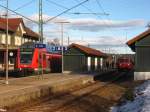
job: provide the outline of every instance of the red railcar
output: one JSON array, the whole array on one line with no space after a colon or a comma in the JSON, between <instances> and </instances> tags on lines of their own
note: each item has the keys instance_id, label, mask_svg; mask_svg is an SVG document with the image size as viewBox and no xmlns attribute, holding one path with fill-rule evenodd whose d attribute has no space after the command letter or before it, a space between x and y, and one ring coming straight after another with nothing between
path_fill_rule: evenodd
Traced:
<instances>
[{"instance_id":1,"label":"red railcar","mask_svg":"<svg viewBox=\"0 0 150 112\"><path fill-rule=\"evenodd\" d=\"M44 44L40 44L32 42L28 42L28 43L23 44L20 48L19 50L17 62L17 68L18 68L22 71L24 70L33 72L37 72L36 73L43 70L45 72L61 72L61 55L59 54L55 54L48 52Z\"/></svg>"},{"instance_id":2,"label":"red railcar","mask_svg":"<svg viewBox=\"0 0 150 112\"><path fill-rule=\"evenodd\" d=\"M125 57L122 57L118 59L117 62L117 66L118 70L132 70L134 67L133 61L129 58Z\"/></svg>"}]
</instances>

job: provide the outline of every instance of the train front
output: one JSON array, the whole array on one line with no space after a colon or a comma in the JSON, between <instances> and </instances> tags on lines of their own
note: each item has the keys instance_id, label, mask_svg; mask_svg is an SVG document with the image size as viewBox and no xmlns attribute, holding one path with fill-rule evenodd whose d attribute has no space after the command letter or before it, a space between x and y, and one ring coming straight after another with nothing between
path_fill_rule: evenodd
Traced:
<instances>
[{"instance_id":1,"label":"train front","mask_svg":"<svg viewBox=\"0 0 150 112\"><path fill-rule=\"evenodd\" d=\"M23 44L20 48L20 53L18 55L18 67L22 72L23 70L30 71L34 71L38 70L38 50L39 49L35 48L35 43L31 42Z\"/></svg>"},{"instance_id":2,"label":"train front","mask_svg":"<svg viewBox=\"0 0 150 112\"><path fill-rule=\"evenodd\" d=\"M132 70L134 65L133 64L132 60L129 58L120 58L118 61L118 69L123 70Z\"/></svg>"}]
</instances>

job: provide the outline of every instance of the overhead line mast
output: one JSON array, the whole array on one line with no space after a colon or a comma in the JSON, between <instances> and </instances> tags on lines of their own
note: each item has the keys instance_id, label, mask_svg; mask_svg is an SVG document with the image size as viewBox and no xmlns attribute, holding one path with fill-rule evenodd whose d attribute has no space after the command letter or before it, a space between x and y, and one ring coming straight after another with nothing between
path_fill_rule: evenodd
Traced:
<instances>
[{"instance_id":1,"label":"overhead line mast","mask_svg":"<svg viewBox=\"0 0 150 112\"><path fill-rule=\"evenodd\" d=\"M39 36L40 34L39 42L43 43L43 39L44 41L43 36L43 17L42 4L42 0L39 0Z\"/></svg>"}]
</instances>

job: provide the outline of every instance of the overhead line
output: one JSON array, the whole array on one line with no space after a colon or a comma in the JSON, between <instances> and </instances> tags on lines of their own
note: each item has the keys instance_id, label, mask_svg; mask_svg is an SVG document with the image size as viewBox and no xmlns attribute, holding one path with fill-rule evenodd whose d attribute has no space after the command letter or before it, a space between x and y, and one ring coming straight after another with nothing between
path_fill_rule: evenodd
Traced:
<instances>
[{"instance_id":1,"label":"overhead line","mask_svg":"<svg viewBox=\"0 0 150 112\"><path fill-rule=\"evenodd\" d=\"M107 13L94 13L82 12L76 12L72 13L67 13L70 14L74 14L78 15L83 14L88 14L101 15L110 15Z\"/></svg>"},{"instance_id":2,"label":"overhead line","mask_svg":"<svg viewBox=\"0 0 150 112\"><path fill-rule=\"evenodd\" d=\"M103 12L104 13L106 13L99 0L96 0L97 3L99 7ZM110 18L108 17L110 16L107 16L107 20L108 20L112 23ZM115 35L115 36L117 35L113 33L115 32L110 31ZM124 44L123 42L119 40L120 42ZM108 27L110 28L109 24Z\"/></svg>"},{"instance_id":3,"label":"overhead line","mask_svg":"<svg viewBox=\"0 0 150 112\"><path fill-rule=\"evenodd\" d=\"M21 16L24 18L37 24L40 24L38 22L31 19L19 13L8 8L8 9L9 11ZM7 7L6 7L2 5L0 5L0 7L7 9Z\"/></svg>"},{"instance_id":4,"label":"overhead line","mask_svg":"<svg viewBox=\"0 0 150 112\"><path fill-rule=\"evenodd\" d=\"M45 23L46 23L52 20L65 13L81 5L87 2L88 1L90 0L86 0L82 2L68 9L57 15L51 18L44 22Z\"/></svg>"},{"instance_id":5,"label":"overhead line","mask_svg":"<svg viewBox=\"0 0 150 112\"><path fill-rule=\"evenodd\" d=\"M16 11L20 9L29 5L33 2L35 1L33 0L32 0L28 2L15 9L14 11Z\"/></svg>"},{"instance_id":6,"label":"overhead line","mask_svg":"<svg viewBox=\"0 0 150 112\"><path fill-rule=\"evenodd\" d=\"M96 0L96 1L98 5L102 10L105 14L105 11L101 4L98 0Z\"/></svg>"},{"instance_id":7,"label":"overhead line","mask_svg":"<svg viewBox=\"0 0 150 112\"><path fill-rule=\"evenodd\" d=\"M68 9L68 8L55 2L50 0L46 0L46 1L59 7L66 9Z\"/></svg>"},{"instance_id":8,"label":"overhead line","mask_svg":"<svg viewBox=\"0 0 150 112\"><path fill-rule=\"evenodd\" d=\"M105 22L101 16L94 14L95 13L93 11L84 5L82 3L82 7L83 7L92 13L93 13L93 15L94 15L102 20L103 20L103 21L107 28L108 27L110 29L111 27ZM100 8L102 9L103 13L106 13L103 8L99 1L97 1ZM109 31L113 33L115 37L117 35L115 34L110 30L107 31ZM76 1L78 3L80 1L77 0L73 0ZM120 42L124 44L123 42L119 40ZM109 20L110 20L110 19L109 18Z\"/></svg>"},{"instance_id":9,"label":"overhead line","mask_svg":"<svg viewBox=\"0 0 150 112\"><path fill-rule=\"evenodd\" d=\"M82 3L82 7L84 7L84 8L92 13L94 14L92 15L95 15L93 11L84 5ZM77 0L73 0L76 1L78 3L80 2Z\"/></svg>"}]
</instances>

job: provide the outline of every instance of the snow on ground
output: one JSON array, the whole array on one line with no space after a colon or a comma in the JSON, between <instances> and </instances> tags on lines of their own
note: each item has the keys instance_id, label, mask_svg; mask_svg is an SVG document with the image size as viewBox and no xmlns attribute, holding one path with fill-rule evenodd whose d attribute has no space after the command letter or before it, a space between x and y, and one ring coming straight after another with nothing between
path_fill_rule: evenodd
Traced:
<instances>
[{"instance_id":1,"label":"snow on ground","mask_svg":"<svg viewBox=\"0 0 150 112\"><path fill-rule=\"evenodd\" d=\"M150 80L146 81L141 85L136 88L135 89L135 97L134 101L128 101L120 106L111 107L111 111L109 112L150 112Z\"/></svg>"}]
</instances>

